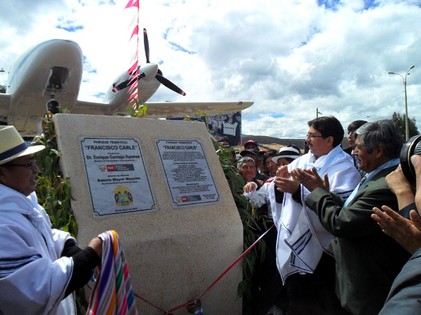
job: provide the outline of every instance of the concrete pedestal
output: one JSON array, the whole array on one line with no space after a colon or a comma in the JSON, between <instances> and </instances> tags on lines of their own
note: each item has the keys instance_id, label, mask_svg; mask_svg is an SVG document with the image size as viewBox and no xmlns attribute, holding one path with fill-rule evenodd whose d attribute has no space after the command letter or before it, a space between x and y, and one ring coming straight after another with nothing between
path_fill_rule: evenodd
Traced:
<instances>
[{"instance_id":1,"label":"concrete pedestal","mask_svg":"<svg viewBox=\"0 0 421 315\"><path fill-rule=\"evenodd\" d=\"M136 293L162 309L169 310L198 296L241 254L243 243L243 230L241 221L229 188L208 133L203 123L180 121L166 121L142 118L138 119L126 117L78 115L72 114L58 114L53 117L56 130L59 149L62 154L61 165L64 176L70 177L73 199L72 206L79 228L78 242L84 247L91 238L106 230L113 229L117 231L125 251L133 286ZM206 314L241 314L241 300L237 295L237 286L241 279L241 262L232 269L210 290L200 299ZM139 314L161 314L157 309L136 298ZM188 314L185 307L173 314Z\"/></svg>"}]
</instances>

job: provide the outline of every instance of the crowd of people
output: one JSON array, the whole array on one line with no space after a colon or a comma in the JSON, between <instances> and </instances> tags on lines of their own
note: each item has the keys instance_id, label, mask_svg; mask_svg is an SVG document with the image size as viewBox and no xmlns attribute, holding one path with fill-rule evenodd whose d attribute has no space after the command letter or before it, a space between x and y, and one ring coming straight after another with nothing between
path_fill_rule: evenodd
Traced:
<instances>
[{"instance_id":1,"label":"crowd of people","mask_svg":"<svg viewBox=\"0 0 421 315\"><path fill-rule=\"evenodd\" d=\"M238 161L238 170L244 180L244 195L257 210L266 206L266 211L255 212L270 217L276 226L275 257L278 275L282 283L287 304L274 310L273 305L267 305L260 314L363 314L415 314L421 310L421 277L421 268L416 265L421 258L421 219L417 211L417 202L421 204L421 192L416 193L421 187L421 156L415 155L411 158L417 177L417 187L413 187L405 177L399 164L403 138L399 127L392 120L382 120L371 122L360 120L352 122L348 127L347 139L349 147L343 148L344 129L339 121L333 116L315 118L308 122L308 132L305 141L308 152L303 154L294 147L283 146L279 152L260 152L257 143L251 140L246 143ZM245 172L243 167L247 163L250 172ZM284 160L284 152L288 152L288 160Z\"/></svg>"},{"instance_id":2,"label":"crowd of people","mask_svg":"<svg viewBox=\"0 0 421 315\"><path fill-rule=\"evenodd\" d=\"M244 195L255 209L255 214L270 219L276 227L267 236L266 264L260 265L257 274L259 285L255 291L266 304L260 303L254 314L318 315L337 314L369 315L416 314L421 311L421 268L417 265L421 259L421 218L417 209L421 208L421 155L413 155L410 160L416 176L415 186L406 177L400 164L400 156L403 140L400 129L393 120L355 121L348 126L348 137L349 148L343 149L344 130L338 119L332 116L324 116L308 121L308 130L305 141L307 152L294 145L286 145L277 150L262 150L254 140L246 141L243 150L233 156L237 171L244 181ZM35 154L45 148L41 145L28 146L13 126L0 127L0 241L0 314L73 314L75 310L71 294L90 280L93 268L100 264L102 240L95 236L84 250L79 248L75 239L65 232L53 229L46 213L38 203L35 193L38 169L34 159ZM219 141L221 146L231 150L231 141L227 138ZM265 286L276 293L265 291Z\"/></svg>"}]
</instances>

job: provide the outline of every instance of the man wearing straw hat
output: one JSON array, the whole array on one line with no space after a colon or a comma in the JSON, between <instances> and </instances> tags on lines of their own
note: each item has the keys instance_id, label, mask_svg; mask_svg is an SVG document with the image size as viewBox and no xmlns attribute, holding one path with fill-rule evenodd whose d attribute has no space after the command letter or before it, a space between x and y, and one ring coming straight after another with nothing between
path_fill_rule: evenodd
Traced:
<instances>
[{"instance_id":1,"label":"man wearing straw hat","mask_svg":"<svg viewBox=\"0 0 421 315\"><path fill-rule=\"evenodd\" d=\"M0 263L0 314L75 314L74 303L71 294L74 290L81 287L89 281L94 267L100 264L102 246L100 238L93 238L87 248L83 250L78 247L74 238L68 233L51 228L51 223L44 209L38 204L35 192L37 182L36 177L39 170L34 160L34 154L44 149L43 145L28 146L13 126L5 126L0 129Z\"/></svg>"}]
</instances>

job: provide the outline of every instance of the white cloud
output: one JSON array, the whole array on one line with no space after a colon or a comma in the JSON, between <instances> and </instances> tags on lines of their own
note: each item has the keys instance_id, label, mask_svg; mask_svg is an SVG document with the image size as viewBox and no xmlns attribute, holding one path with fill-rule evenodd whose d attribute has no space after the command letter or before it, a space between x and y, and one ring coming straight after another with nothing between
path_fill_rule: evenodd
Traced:
<instances>
[{"instance_id":1,"label":"white cloud","mask_svg":"<svg viewBox=\"0 0 421 315\"><path fill-rule=\"evenodd\" d=\"M421 68L421 44L417 27L421 18L421 1L380 0L374 1L246 0L242 1L202 0L140 0L140 27L148 29L151 62L158 62L165 76L188 93L183 98L162 86L152 100L254 100L255 104L243 113L243 133L283 137L299 137L305 134L308 120L315 117L317 108L324 115L335 115L345 126L355 119L373 120L391 117L393 112L404 113L403 85L401 77L388 75L388 70L403 74L413 63L415 67L408 78L408 95L409 115L421 123L421 112L417 110L421 102L421 77L418 73ZM0 67L8 69L16 56L41 41L53 38L67 38L79 42L85 57L85 68L80 98L85 100L94 99L100 92L104 93L115 78L129 66L133 52L133 43L129 43L130 27L134 14L133 9L123 9L127 1L79 1L75 0L43 1L17 0L0 4L0 18L4 21L0 43ZM141 63L145 61L142 40L139 49ZM70 27L76 28L73 32L65 31Z\"/></svg>"}]
</instances>

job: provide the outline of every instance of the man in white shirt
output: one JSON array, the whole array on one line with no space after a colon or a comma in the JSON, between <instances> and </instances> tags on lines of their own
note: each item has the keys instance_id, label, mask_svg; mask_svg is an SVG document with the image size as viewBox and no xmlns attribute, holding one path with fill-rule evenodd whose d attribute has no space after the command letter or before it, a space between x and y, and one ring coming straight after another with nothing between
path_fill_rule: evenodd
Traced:
<instances>
[{"instance_id":1,"label":"man in white shirt","mask_svg":"<svg viewBox=\"0 0 421 315\"><path fill-rule=\"evenodd\" d=\"M322 178L327 173L331 190L338 194L343 198L347 198L358 184L361 178L354 165L352 157L341 149L341 143L344 136L344 131L339 121L333 116L319 117L308 122L309 127L306 139L309 149L308 153L298 158L288 165L280 168L273 183L278 189L269 189L273 219L278 231L277 244L277 266L282 279L287 288L289 304L288 314L343 314L334 290L335 267L333 258L330 254L330 243L333 237L321 224L316 214L306 206L304 201L309 192L305 187L291 177L290 173L296 168L307 169L315 167ZM284 194L282 203L276 202L276 190Z\"/></svg>"}]
</instances>

